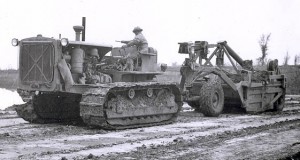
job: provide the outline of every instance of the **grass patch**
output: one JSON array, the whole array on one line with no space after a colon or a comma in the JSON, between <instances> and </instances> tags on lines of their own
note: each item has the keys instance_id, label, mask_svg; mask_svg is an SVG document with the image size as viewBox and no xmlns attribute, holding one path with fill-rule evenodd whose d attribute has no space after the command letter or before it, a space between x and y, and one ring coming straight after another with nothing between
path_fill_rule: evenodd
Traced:
<instances>
[{"instance_id":1,"label":"grass patch","mask_svg":"<svg viewBox=\"0 0 300 160\"><path fill-rule=\"evenodd\" d=\"M18 85L18 71L16 70L0 70L0 88L5 88L11 90L16 90Z\"/></svg>"},{"instance_id":2,"label":"grass patch","mask_svg":"<svg viewBox=\"0 0 300 160\"><path fill-rule=\"evenodd\" d=\"M158 82L173 82L180 83L181 77L180 73L178 72L173 72L165 71L167 72L163 72L165 73L161 75L157 75L157 78Z\"/></svg>"}]
</instances>

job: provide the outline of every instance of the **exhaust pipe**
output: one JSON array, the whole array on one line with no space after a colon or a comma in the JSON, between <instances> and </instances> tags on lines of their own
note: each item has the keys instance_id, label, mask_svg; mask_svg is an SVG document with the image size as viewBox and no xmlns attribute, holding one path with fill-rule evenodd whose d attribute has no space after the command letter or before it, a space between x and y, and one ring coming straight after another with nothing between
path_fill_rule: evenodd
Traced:
<instances>
[{"instance_id":1,"label":"exhaust pipe","mask_svg":"<svg viewBox=\"0 0 300 160\"><path fill-rule=\"evenodd\" d=\"M84 28L82 32L82 41L85 41L85 37L86 25L86 17L82 17L82 25Z\"/></svg>"},{"instance_id":2,"label":"exhaust pipe","mask_svg":"<svg viewBox=\"0 0 300 160\"><path fill-rule=\"evenodd\" d=\"M73 26L73 28L75 32L76 36L75 39L76 41L80 41L80 34L82 30L83 32L84 28L83 26Z\"/></svg>"}]
</instances>

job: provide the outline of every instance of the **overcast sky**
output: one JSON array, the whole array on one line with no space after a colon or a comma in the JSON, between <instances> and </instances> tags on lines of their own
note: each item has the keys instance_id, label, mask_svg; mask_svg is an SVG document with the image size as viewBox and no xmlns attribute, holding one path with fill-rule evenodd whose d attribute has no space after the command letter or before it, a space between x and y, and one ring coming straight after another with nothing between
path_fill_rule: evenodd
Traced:
<instances>
[{"instance_id":1,"label":"overcast sky","mask_svg":"<svg viewBox=\"0 0 300 160\"><path fill-rule=\"evenodd\" d=\"M263 34L271 34L269 45L268 58L274 59L277 58L282 65L284 57L288 51L291 58L288 64L293 64L294 56L300 53L300 0L294 0L181 0L64 0L0 0L0 46L1 52L0 65L0 69L17 68L18 48L11 46L11 39L14 38L22 39L27 37L31 37L41 34L44 36L58 38L59 34L74 41L75 35L72 26L81 24L82 17L86 17L87 24L86 37L86 41L97 43L102 43L111 44L117 47L123 45L115 42L115 40L131 40L134 36L132 30L135 26L139 26L144 29L143 33L149 42L149 46L152 46L158 50L158 63L166 63L170 65L174 62L181 64L187 55L178 55L178 42L204 40L210 43L215 43L221 40L226 40L231 47L244 59L250 59L254 60L262 55L258 43L259 38Z\"/></svg>"}]
</instances>

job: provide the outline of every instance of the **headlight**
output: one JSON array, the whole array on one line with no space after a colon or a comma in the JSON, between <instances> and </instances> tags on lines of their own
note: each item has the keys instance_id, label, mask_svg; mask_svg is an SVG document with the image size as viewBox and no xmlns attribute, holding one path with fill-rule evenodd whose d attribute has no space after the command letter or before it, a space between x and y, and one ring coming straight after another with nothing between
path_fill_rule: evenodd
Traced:
<instances>
[{"instance_id":1,"label":"headlight","mask_svg":"<svg viewBox=\"0 0 300 160\"><path fill-rule=\"evenodd\" d=\"M18 39L14 38L13 38L11 42L12 46L18 46L19 42Z\"/></svg>"},{"instance_id":2,"label":"headlight","mask_svg":"<svg viewBox=\"0 0 300 160\"><path fill-rule=\"evenodd\" d=\"M61 40L61 44L62 46L66 46L70 43L69 42L67 38L62 38Z\"/></svg>"}]
</instances>

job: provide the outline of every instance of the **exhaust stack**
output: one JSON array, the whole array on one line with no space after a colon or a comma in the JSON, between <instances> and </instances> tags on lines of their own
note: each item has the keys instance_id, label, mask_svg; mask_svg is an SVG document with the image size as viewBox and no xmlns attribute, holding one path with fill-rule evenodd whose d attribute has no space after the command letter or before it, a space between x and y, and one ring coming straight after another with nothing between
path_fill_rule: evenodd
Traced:
<instances>
[{"instance_id":1,"label":"exhaust stack","mask_svg":"<svg viewBox=\"0 0 300 160\"><path fill-rule=\"evenodd\" d=\"M73 28L75 32L76 36L75 40L78 41L80 41L80 35L82 30L83 32L84 28L83 26L73 26Z\"/></svg>"},{"instance_id":2,"label":"exhaust stack","mask_svg":"<svg viewBox=\"0 0 300 160\"><path fill-rule=\"evenodd\" d=\"M82 25L84 28L82 32L82 41L85 41L85 37L86 25L86 17L82 17Z\"/></svg>"}]
</instances>

